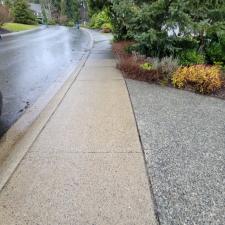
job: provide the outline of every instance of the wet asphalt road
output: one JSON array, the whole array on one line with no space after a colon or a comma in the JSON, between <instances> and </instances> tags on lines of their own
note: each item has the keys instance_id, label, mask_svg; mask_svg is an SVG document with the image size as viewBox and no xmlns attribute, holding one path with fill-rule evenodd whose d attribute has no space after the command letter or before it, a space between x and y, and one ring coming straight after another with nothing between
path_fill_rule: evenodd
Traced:
<instances>
[{"instance_id":1,"label":"wet asphalt road","mask_svg":"<svg viewBox=\"0 0 225 225\"><path fill-rule=\"evenodd\" d=\"M25 110L35 102L38 98L50 85L73 68L81 59L85 52L88 48L90 39L88 35L83 31L72 28L68 28L60 26L55 26L32 33L29 33L25 35L10 37L0 41L0 90L3 95L3 112L0 121L0 136L23 114Z\"/></svg>"}]
</instances>

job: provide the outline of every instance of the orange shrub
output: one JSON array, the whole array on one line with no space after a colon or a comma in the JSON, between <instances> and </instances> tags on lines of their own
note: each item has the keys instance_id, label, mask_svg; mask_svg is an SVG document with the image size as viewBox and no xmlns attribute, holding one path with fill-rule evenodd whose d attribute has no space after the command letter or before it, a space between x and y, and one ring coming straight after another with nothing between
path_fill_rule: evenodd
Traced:
<instances>
[{"instance_id":1,"label":"orange shrub","mask_svg":"<svg viewBox=\"0 0 225 225\"><path fill-rule=\"evenodd\" d=\"M223 83L221 71L220 67L216 66L200 65L192 65L194 66L186 67L180 67L172 76L172 82L174 86L180 88L184 88L188 85L192 87L198 92L207 94L212 93L216 91L221 88Z\"/></svg>"}]
</instances>

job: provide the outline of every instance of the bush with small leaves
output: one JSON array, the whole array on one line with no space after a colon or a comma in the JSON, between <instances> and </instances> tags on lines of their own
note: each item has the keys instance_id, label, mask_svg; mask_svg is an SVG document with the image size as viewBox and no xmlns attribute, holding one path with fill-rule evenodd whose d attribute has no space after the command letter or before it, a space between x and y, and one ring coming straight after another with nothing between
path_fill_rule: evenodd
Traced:
<instances>
[{"instance_id":1,"label":"bush with small leaves","mask_svg":"<svg viewBox=\"0 0 225 225\"><path fill-rule=\"evenodd\" d=\"M198 65L192 65L194 66L186 67L180 67L172 76L172 82L174 86L180 88L184 88L188 86L192 87L194 90L200 93L207 94L213 93L221 88L223 83L221 70L219 66Z\"/></svg>"},{"instance_id":2,"label":"bush with small leaves","mask_svg":"<svg viewBox=\"0 0 225 225\"><path fill-rule=\"evenodd\" d=\"M101 27L101 28L104 34L105 33L110 33L112 31L112 27L111 23L104 23Z\"/></svg>"},{"instance_id":3,"label":"bush with small leaves","mask_svg":"<svg viewBox=\"0 0 225 225\"><path fill-rule=\"evenodd\" d=\"M33 13L29 7L29 5L27 1L25 0L15 0L13 4L13 8L12 10L15 24L16 23L28 24L32 25L37 24L37 19L35 15Z\"/></svg>"},{"instance_id":4,"label":"bush with small leaves","mask_svg":"<svg viewBox=\"0 0 225 225\"><path fill-rule=\"evenodd\" d=\"M163 57L160 62L159 68L160 72L164 75L164 78L166 75L166 78L170 79L173 73L177 70L179 66L179 62L178 59L174 59L171 55L170 57Z\"/></svg>"},{"instance_id":5,"label":"bush with small leaves","mask_svg":"<svg viewBox=\"0 0 225 225\"><path fill-rule=\"evenodd\" d=\"M147 62L146 62L140 65L140 67L141 69L149 71L152 69L152 64L151 64Z\"/></svg>"},{"instance_id":6,"label":"bush with small leaves","mask_svg":"<svg viewBox=\"0 0 225 225\"><path fill-rule=\"evenodd\" d=\"M107 9L105 9L101 11L94 14L91 19L90 22L90 27L96 29L102 29L102 26L107 23L109 24L110 23L110 19L108 15Z\"/></svg>"},{"instance_id":7,"label":"bush with small leaves","mask_svg":"<svg viewBox=\"0 0 225 225\"><path fill-rule=\"evenodd\" d=\"M183 52L179 55L180 63L180 64L184 66L188 66L198 64L204 64L205 60L205 56L203 54L196 52L198 51L192 50L188 50Z\"/></svg>"},{"instance_id":8,"label":"bush with small leaves","mask_svg":"<svg viewBox=\"0 0 225 225\"><path fill-rule=\"evenodd\" d=\"M173 73L177 70L179 66L179 62L178 59L174 59L171 55L170 57L164 57L160 60L159 58L155 57L151 58L147 58L147 61L152 64L152 69L154 69L158 71L162 76L164 79L169 80L170 80Z\"/></svg>"}]
</instances>

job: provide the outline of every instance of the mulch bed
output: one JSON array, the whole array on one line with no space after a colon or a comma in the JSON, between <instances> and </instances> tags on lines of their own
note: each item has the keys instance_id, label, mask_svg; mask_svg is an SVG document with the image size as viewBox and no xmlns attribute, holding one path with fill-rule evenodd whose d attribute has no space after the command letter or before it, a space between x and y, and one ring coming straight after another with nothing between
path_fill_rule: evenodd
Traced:
<instances>
[{"instance_id":1,"label":"mulch bed","mask_svg":"<svg viewBox=\"0 0 225 225\"><path fill-rule=\"evenodd\" d=\"M162 78L160 73L156 70L151 70L149 71L141 69L139 66L145 62L143 58L143 60L137 60L133 55L126 52L125 50L129 45L133 44L133 42L127 41L119 41L121 42L117 42L113 43L113 51L116 56L118 59L117 68L121 70L122 71L125 78L127 78L135 80L148 82L150 83L161 84L160 79ZM224 78L224 83L222 88L219 90L211 94L207 94L206 96L216 97L225 100L225 80ZM194 92L191 88L186 88L183 90ZM175 88L171 83L169 83L165 85L174 88Z\"/></svg>"},{"instance_id":2,"label":"mulch bed","mask_svg":"<svg viewBox=\"0 0 225 225\"><path fill-rule=\"evenodd\" d=\"M160 77L160 72L159 74L157 70L152 70L148 71L141 68L140 67L141 64L145 63L145 59L136 59L132 54L128 54L124 49L133 43L134 42L121 41L123 42L118 42L113 44L113 51L117 57L119 61L117 65L117 68L121 70L126 78L128 78L136 80L149 82L153 82L157 83L159 81Z\"/></svg>"},{"instance_id":3,"label":"mulch bed","mask_svg":"<svg viewBox=\"0 0 225 225\"><path fill-rule=\"evenodd\" d=\"M0 35L3 34L11 33L7 30L2 28L1 28L0 29Z\"/></svg>"}]
</instances>

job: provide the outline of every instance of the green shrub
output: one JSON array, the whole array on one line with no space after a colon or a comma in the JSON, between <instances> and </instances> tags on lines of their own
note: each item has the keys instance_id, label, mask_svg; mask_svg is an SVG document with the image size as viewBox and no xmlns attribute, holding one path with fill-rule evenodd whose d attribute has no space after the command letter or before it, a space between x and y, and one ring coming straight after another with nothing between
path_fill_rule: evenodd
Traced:
<instances>
[{"instance_id":1,"label":"green shrub","mask_svg":"<svg viewBox=\"0 0 225 225\"><path fill-rule=\"evenodd\" d=\"M214 62L213 64L220 67L223 71L225 71L225 67L224 62Z\"/></svg>"},{"instance_id":2,"label":"green shrub","mask_svg":"<svg viewBox=\"0 0 225 225\"><path fill-rule=\"evenodd\" d=\"M168 80L170 80L173 73L177 70L179 66L179 62L178 59L174 59L171 55L170 57L163 57L160 62L158 68L159 71L163 76L165 78Z\"/></svg>"},{"instance_id":3,"label":"green shrub","mask_svg":"<svg viewBox=\"0 0 225 225\"><path fill-rule=\"evenodd\" d=\"M185 36L179 37L181 36L179 36L174 39L174 46L177 48L176 53L178 56L182 51L186 51L192 49L198 49L199 45L199 41L198 41L191 36L192 35L189 35Z\"/></svg>"},{"instance_id":4,"label":"green shrub","mask_svg":"<svg viewBox=\"0 0 225 225\"><path fill-rule=\"evenodd\" d=\"M90 27L93 28L97 29L101 29L104 24L109 24L110 22L110 20L106 9L104 9L104 10L97 13L92 16L90 23Z\"/></svg>"},{"instance_id":5,"label":"green shrub","mask_svg":"<svg viewBox=\"0 0 225 225\"><path fill-rule=\"evenodd\" d=\"M137 48L135 44L131 44L127 46L126 46L124 50L125 50L125 52L129 54L133 54L134 52L137 53L138 53L137 50Z\"/></svg>"},{"instance_id":6,"label":"green shrub","mask_svg":"<svg viewBox=\"0 0 225 225\"><path fill-rule=\"evenodd\" d=\"M137 48L140 53L148 56L161 58L167 56L173 55L175 54L175 50L174 41L172 37L168 37L167 32L164 31L160 32L162 31L159 32L153 29L149 29L148 31L142 33L135 36L135 39L137 43Z\"/></svg>"},{"instance_id":7,"label":"green shrub","mask_svg":"<svg viewBox=\"0 0 225 225\"><path fill-rule=\"evenodd\" d=\"M74 25L75 25L73 21L69 20L71 21L68 21L64 24L69 27L74 27Z\"/></svg>"},{"instance_id":8,"label":"green shrub","mask_svg":"<svg viewBox=\"0 0 225 225\"><path fill-rule=\"evenodd\" d=\"M172 78L172 82L175 87L182 88L186 87L188 85L194 88L195 91L202 93L211 93L216 91L221 88L223 83L222 78L222 74L220 68L221 67L216 66L196 65L192 65L194 66L185 67L181 67L173 74Z\"/></svg>"},{"instance_id":9,"label":"green shrub","mask_svg":"<svg viewBox=\"0 0 225 225\"><path fill-rule=\"evenodd\" d=\"M212 42L206 49L206 57L209 62L209 63L222 62L223 67L225 64L225 36L218 41L216 42Z\"/></svg>"},{"instance_id":10,"label":"green shrub","mask_svg":"<svg viewBox=\"0 0 225 225\"><path fill-rule=\"evenodd\" d=\"M180 63L181 65L185 66L199 64L204 64L205 60L205 58L203 54L196 52L198 51L192 50L189 50L182 52L179 57Z\"/></svg>"},{"instance_id":11,"label":"green shrub","mask_svg":"<svg viewBox=\"0 0 225 225\"><path fill-rule=\"evenodd\" d=\"M47 24L50 25L56 25L56 20L52 19L51 19L49 20L48 20Z\"/></svg>"},{"instance_id":12,"label":"green shrub","mask_svg":"<svg viewBox=\"0 0 225 225\"><path fill-rule=\"evenodd\" d=\"M43 24L43 22L42 18L37 18L37 23L39 24Z\"/></svg>"},{"instance_id":13,"label":"green shrub","mask_svg":"<svg viewBox=\"0 0 225 225\"><path fill-rule=\"evenodd\" d=\"M112 6L110 7L111 13L111 21L113 25L114 40L118 41L121 40L134 40L136 32L135 31L141 32L140 31L140 24L146 24L138 21L139 16L141 16L141 10L135 5L133 0L115 0L113 1L112 2Z\"/></svg>"},{"instance_id":14,"label":"green shrub","mask_svg":"<svg viewBox=\"0 0 225 225\"><path fill-rule=\"evenodd\" d=\"M156 70L160 74L162 79L167 81L168 83L171 79L171 77L173 73L177 70L179 66L179 62L178 59L174 59L171 55L170 57L163 57L162 59L156 58L158 57L151 58L147 58L147 59L152 65L152 69Z\"/></svg>"},{"instance_id":15,"label":"green shrub","mask_svg":"<svg viewBox=\"0 0 225 225\"><path fill-rule=\"evenodd\" d=\"M33 25L37 24L37 20L33 13L29 8L27 1L23 0L16 0L14 3L13 7L13 11L14 21L16 23L28 24Z\"/></svg>"},{"instance_id":16,"label":"green shrub","mask_svg":"<svg viewBox=\"0 0 225 225\"><path fill-rule=\"evenodd\" d=\"M104 33L110 33L112 31L112 27L111 23L104 23L101 28Z\"/></svg>"}]
</instances>

